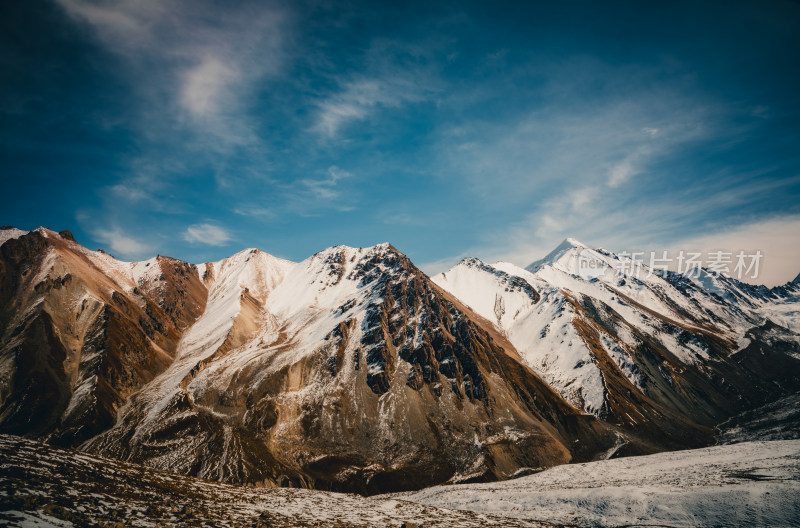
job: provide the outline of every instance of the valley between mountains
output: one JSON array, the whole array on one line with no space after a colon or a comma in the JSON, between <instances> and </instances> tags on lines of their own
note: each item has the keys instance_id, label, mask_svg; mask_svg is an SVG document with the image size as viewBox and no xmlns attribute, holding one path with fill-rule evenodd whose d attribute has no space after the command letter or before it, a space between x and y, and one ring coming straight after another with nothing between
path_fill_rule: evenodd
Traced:
<instances>
[{"instance_id":1,"label":"valley between mountains","mask_svg":"<svg viewBox=\"0 0 800 528\"><path fill-rule=\"evenodd\" d=\"M126 262L79 245L68 231L0 229L0 432L191 477L254 487L286 487L373 494L419 490L433 485L502 481L555 466L707 446L715 442L715 426L800 392L800 284L792 283L770 289L702 271L697 278L666 272L619 276L612 267L621 257L570 239L528 267L466 259L447 272L429 278L390 243L361 249L335 245L296 264L251 248L215 263L192 264L160 255L143 262ZM588 249L610 265L605 274L586 280L577 271L579 253Z\"/></svg>"}]
</instances>

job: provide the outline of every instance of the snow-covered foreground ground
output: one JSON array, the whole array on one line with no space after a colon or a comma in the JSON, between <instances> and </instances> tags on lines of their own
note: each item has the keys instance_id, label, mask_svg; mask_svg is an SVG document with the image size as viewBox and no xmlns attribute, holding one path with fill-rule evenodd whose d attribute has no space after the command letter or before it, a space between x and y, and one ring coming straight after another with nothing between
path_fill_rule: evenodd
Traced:
<instances>
[{"instance_id":1,"label":"snow-covered foreground ground","mask_svg":"<svg viewBox=\"0 0 800 528\"><path fill-rule=\"evenodd\" d=\"M84 527L89 526L340 527L430 527L639 526L800 526L800 440L762 441L556 467L519 479L496 483L435 487L411 493L371 497L297 489L270 489L233 486L164 472L142 466L54 448L41 443L0 434L0 526Z\"/></svg>"},{"instance_id":2,"label":"snow-covered foreground ground","mask_svg":"<svg viewBox=\"0 0 800 528\"><path fill-rule=\"evenodd\" d=\"M800 526L800 440L753 442L555 467L534 475L498 483L435 487L393 497L430 506L479 512L522 519L586 526Z\"/></svg>"}]
</instances>

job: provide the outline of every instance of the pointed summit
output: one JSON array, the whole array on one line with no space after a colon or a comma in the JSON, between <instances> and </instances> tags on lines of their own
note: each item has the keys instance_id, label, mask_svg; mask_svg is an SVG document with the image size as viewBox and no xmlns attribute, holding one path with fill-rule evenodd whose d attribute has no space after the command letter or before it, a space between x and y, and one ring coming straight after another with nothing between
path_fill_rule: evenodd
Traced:
<instances>
[{"instance_id":1,"label":"pointed summit","mask_svg":"<svg viewBox=\"0 0 800 528\"><path fill-rule=\"evenodd\" d=\"M567 237L558 246L543 258L532 263L524 269L534 273L544 265L555 265L560 262L564 261L564 258L582 249L589 248L586 245L574 238Z\"/></svg>"},{"instance_id":2,"label":"pointed summit","mask_svg":"<svg viewBox=\"0 0 800 528\"><path fill-rule=\"evenodd\" d=\"M568 244L572 246L573 247L580 248L589 247L584 244L575 238L568 237L560 244L563 245Z\"/></svg>"}]
</instances>

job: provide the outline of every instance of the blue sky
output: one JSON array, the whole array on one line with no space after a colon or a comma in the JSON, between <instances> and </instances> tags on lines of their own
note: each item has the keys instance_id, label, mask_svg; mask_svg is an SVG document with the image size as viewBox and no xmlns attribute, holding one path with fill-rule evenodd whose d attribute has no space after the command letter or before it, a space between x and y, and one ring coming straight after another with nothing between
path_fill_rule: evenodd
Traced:
<instances>
[{"instance_id":1,"label":"blue sky","mask_svg":"<svg viewBox=\"0 0 800 528\"><path fill-rule=\"evenodd\" d=\"M569 236L612 249L693 247L765 250L766 282L784 282L800 272L800 9L796 2L368 2L36 1L4 2L0 10L0 151L2 224L72 230L79 242L131 261L161 253L196 262L218 259L250 246L296 261L335 243L361 247L388 240L428 272L442 271L466 255L527 265Z\"/></svg>"}]
</instances>

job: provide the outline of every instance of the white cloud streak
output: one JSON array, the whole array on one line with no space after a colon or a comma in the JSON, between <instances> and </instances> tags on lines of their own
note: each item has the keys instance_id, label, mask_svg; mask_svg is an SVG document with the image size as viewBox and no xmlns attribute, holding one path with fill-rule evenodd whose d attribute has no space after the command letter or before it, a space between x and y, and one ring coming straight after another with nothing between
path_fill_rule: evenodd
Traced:
<instances>
[{"instance_id":1,"label":"white cloud streak","mask_svg":"<svg viewBox=\"0 0 800 528\"><path fill-rule=\"evenodd\" d=\"M339 92L320 102L318 106L318 115L314 130L330 138L335 137L341 128L352 121L364 120L379 107L391 108L400 106L405 103L421 100L422 96L418 87L401 77L393 78L388 76L384 78L373 78L353 80L345 83Z\"/></svg>"},{"instance_id":2,"label":"white cloud streak","mask_svg":"<svg viewBox=\"0 0 800 528\"><path fill-rule=\"evenodd\" d=\"M148 257L153 250L151 246L134 238L127 234L117 227L107 229L97 229L91 233L94 239L108 245L112 253L121 258L136 259Z\"/></svg>"},{"instance_id":3,"label":"white cloud streak","mask_svg":"<svg viewBox=\"0 0 800 528\"><path fill-rule=\"evenodd\" d=\"M398 108L408 104L429 100L440 91L438 76L419 64L401 64L394 62L397 54L419 56L431 52L387 41L374 42L364 57L365 67L362 73L348 75L333 79L340 88L334 92L326 95L316 103L317 108L316 121L311 130L329 139L334 138L350 123L370 119L382 109Z\"/></svg>"},{"instance_id":4,"label":"white cloud streak","mask_svg":"<svg viewBox=\"0 0 800 528\"><path fill-rule=\"evenodd\" d=\"M352 174L335 166L332 166L328 169L326 178L318 179L304 179L300 180L300 184L304 187L304 192L314 198L325 200L333 200L339 198L341 193L337 187L340 181L344 179L351 178Z\"/></svg>"},{"instance_id":5,"label":"white cloud streak","mask_svg":"<svg viewBox=\"0 0 800 528\"><path fill-rule=\"evenodd\" d=\"M227 9L208 1L189 2L185 1L165 2L145 0L100 3L90 0L55 0L73 19L88 26L103 45L125 59L132 86L146 102L139 110L142 132L152 137L160 130L180 126L188 127L204 147L217 151L239 145L252 144L257 141L253 133L244 96L252 92L258 82L278 72L283 62L287 12L267 3L255 4L247 8Z\"/></svg>"},{"instance_id":6,"label":"white cloud streak","mask_svg":"<svg viewBox=\"0 0 800 528\"><path fill-rule=\"evenodd\" d=\"M205 223L201 224L195 224L188 227L184 233L183 237L187 242L215 246L225 246L231 239L230 234L223 228L212 224Z\"/></svg>"},{"instance_id":7,"label":"white cloud streak","mask_svg":"<svg viewBox=\"0 0 800 528\"><path fill-rule=\"evenodd\" d=\"M241 205L233 209L233 213L242 216L254 218L260 218L264 220L268 220L274 218L276 215L275 211L271 209L257 205Z\"/></svg>"}]
</instances>

